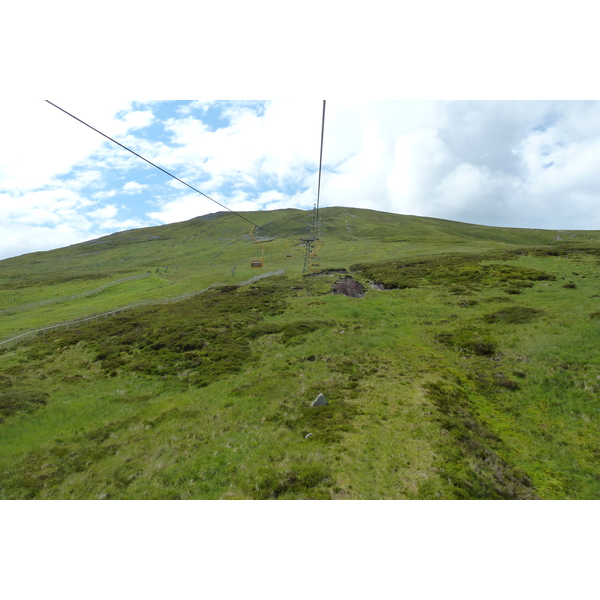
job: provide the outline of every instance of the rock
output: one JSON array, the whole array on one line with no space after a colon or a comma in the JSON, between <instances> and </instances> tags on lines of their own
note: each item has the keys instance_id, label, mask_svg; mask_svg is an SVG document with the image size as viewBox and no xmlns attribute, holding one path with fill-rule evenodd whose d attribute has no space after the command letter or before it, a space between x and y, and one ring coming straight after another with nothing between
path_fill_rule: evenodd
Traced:
<instances>
[{"instance_id":1,"label":"rock","mask_svg":"<svg viewBox=\"0 0 600 600\"><path fill-rule=\"evenodd\" d=\"M349 275L336 282L332 289L332 293L337 294L341 294L355 298L360 298L364 296L366 292L366 288L359 282Z\"/></svg>"},{"instance_id":2,"label":"rock","mask_svg":"<svg viewBox=\"0 0 600 600\"><path fill-rule=\"evenodd\" d=\"M316 399L312 402L311 407L328 405L328 403L323 394L319 393L319 394Z\"/></svg>"},{"instance_id":3,"label":"rock","mask_svg":"<svg viewBox=\"0 0 600 600\"><path fill-rule=\"evenodd\" d=\"M305 439L306 439L310 438L313 434L311 433L309 433L305 435Z\"/></svg>"}]
</instances>

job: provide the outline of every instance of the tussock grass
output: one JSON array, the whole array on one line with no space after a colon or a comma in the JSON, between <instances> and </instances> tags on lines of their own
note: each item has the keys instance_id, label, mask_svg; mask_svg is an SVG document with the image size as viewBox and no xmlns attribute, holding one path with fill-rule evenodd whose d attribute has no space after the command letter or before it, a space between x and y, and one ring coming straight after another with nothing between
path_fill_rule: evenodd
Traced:
<instances>
[{"instance_id":1,"label":"tussock grass","mask_svg":"<svg viewBox=\"0 0 600 600\"><path fill-rule=\"evenodd\" d=\"M185 301L133 310L113 318L39 337L0 352L0 498L179 499L354 499L387 498L468 499L599 498L597 432L600 421L600 360L596 352L600 331L599 247L576 234L569 243L554 240L555 233L496 229L349 209L325 209L323 266L353 269L353 275L368 291L361 299L331 293L339 272L302 277L302 248L286 263L290 249L280 240L267 243L275 268L285 267L287 275L240 288L236 284L254 275L247 263L247 243L234 220L223 214L156 229L130 231L50 253L38 253L0 263L0 299L18 293L23 302L76 294L145 268L152 271L151 277L106 289L96 296L46 307L42 314L18 313L0 316L5 334L77 313L106 310L144 296L167 297L219 282L230 284ZM253 214L271 232L299 235L310 222L300 210ZM326 407L309 407L319 392L329 400ZM374 289L368 282L381 282L386 289Z\"/></svg>"}]
</instances>

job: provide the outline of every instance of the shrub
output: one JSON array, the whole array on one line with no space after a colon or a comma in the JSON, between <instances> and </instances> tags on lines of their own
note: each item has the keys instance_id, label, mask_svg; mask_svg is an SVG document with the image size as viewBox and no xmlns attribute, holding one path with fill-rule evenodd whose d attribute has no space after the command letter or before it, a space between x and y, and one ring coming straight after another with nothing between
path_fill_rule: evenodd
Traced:
<instances>
[{"instance_id":1,"label":"shrub","mask_svg":"<svg viewBox=\"0 0 600 600\"><path fill-rule=\"evenodd\" d=\"M543 311L523 306L511 306L490 314L484 315L483 320L488 323L497 323L520 324L530 322L543 313Z\"/></svg>"},{"instance_id":2,"label":"shrub","mask_svg":"<svg viewBox=\"0 0 600 600\"><path fill-rule=\"evenodd\" d=\"M331 481L331 473L327 468L317 463L308 462L292 464L290 468L283 472L269 469L261 475L250 492L255 499L275 499L287 495L292 497L307 495L312 498L329 498L329 494L324 490L315 494L315 489L321 484L326 484Z\"/></svg>"},{"instance_id":3,"label":"shrub","mask_svg":"<svg viewBox=\"0 0 600 600\"><path fill-rule=\"evenodd\" d=\"M495 381L495 385L511 390L515 390L519 389L518 383L513 380L509 379L505 374L501 373L495 373L494 376Z\"/></svg>"},{"instance_id":4,"label":"shrub","mask_svg":"<svg viewBox=\"0 0 600 600\"><path fill-rule=\"evenodd\" d=\"M7 416L20 411L30 412L46 404L50 397L48 393L35 390L20 388L22 389L11 389L0 394L0 420Z\"/></svg>"},{"instance_id":5,"label":"shrub","mask_svg":"<svg viewBox=\"0 0 600 600\"><path fill-rule=\"evenodd\" d=\"M475 306L479 304L477 300L469 299L468 299L461 301L459 304L460 307L466 308Z\"/></svg>"},{"instance_id":6,"label":"shrub","mask_svg":"<svg viewBox=\"0 0 600 600\"><path fill-rule=\"evenodd\" d=\"M436 341L445 345L480 356L492 356L496 351L496 342L486 335L472 330L460 330L452 333L442 333L435 336Z\"/></svg>"}]
</instances>

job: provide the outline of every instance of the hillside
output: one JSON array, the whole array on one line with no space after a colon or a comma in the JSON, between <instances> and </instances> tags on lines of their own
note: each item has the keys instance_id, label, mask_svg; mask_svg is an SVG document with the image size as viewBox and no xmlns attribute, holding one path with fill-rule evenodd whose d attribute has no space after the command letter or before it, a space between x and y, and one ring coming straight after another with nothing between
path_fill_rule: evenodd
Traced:
<instances>
[{"instance_id":1,"label":"hillside","mask_svg":"<svg viewBox=\"0 0 600 600\"><path fill-rule=\"evenodd\" d=\"M600 498L600 469L597 433L600 422L600 362L595 351L600 330L599 231L567 232L497 228L339 207L320 210L323 246L318 255L319 273L305 273L302 238L311 237L313 213L290 209L242 214L260 225L254 235L265 244L265 268L249 268L258 247L248 236L251 226L231 213L218 213L171 225L123 232L65 248L0 261L0 342L31 331L146 302L115 315L55 329L0 345L0 498L144 498L523 499ZM282 270L286 272L245 284L254 275ZM320 392L328 399L328 406L309 406ZM363 290L353 297L332 291Z\"/></svg>"}]
</instances>

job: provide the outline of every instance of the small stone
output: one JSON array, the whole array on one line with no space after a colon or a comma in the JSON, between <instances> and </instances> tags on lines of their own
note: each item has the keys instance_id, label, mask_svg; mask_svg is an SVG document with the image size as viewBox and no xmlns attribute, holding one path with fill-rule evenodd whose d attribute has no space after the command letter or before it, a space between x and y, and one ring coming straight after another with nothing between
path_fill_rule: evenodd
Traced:
<instances>
[{"instance_id":1,"label":"small stone","mask_svg":"<svg viewBox=\"0 0 600 600\"><path fill-rule=\"evenodd\" d=\"M306 433L305 439L307 439L313 435L312 433L308 433L307 435Z\"/></svg>"},{"instance_id":2,"label":"small stone","mask_svg":"<svg viewBox=\"0 0 600 600\"><path fill-rule=\"evenodd\" d=\"M316 399L312 402L311 407L328 405L328 403L323 394L319 393L319 394Z\"/></svg>"}]
</instances>

